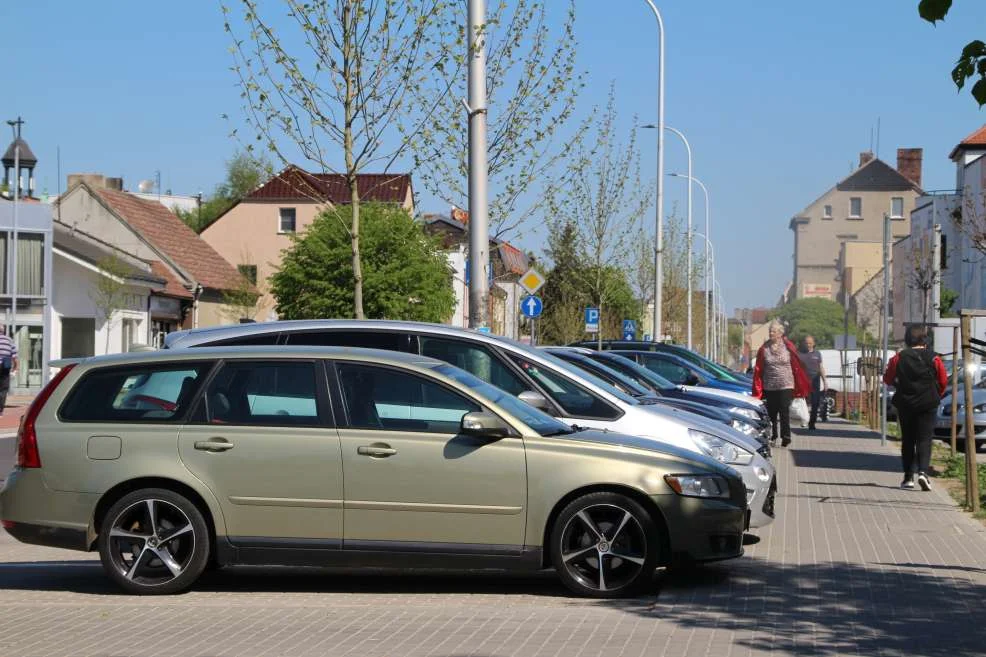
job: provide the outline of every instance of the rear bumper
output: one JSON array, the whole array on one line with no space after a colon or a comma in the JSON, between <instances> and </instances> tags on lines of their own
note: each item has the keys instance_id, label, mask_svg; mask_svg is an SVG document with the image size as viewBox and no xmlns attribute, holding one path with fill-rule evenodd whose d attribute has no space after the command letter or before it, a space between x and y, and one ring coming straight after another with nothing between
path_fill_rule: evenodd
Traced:
<instances>
[{"instance_id":1,"label":"rear bumper","mask_svg":"<svg viewBox=\"0 0 986 657\"><path fill-rule=\"evenodd\" d=\"M98 498L97 494L52 491L45 486L40 469L14 469L8 476L0 493L0 519L6 531L18 540L25 543L78 550L88 550L94 537L91 533L90 524Z\"/></svg>"}]
</instances>

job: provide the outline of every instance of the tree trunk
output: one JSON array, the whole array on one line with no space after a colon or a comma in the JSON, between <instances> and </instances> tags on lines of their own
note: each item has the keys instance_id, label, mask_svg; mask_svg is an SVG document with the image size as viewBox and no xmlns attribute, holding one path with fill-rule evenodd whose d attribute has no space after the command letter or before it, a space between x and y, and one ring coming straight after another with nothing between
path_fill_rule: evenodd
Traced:
<instances>
[{"instance_id":1,"label":"tree trunk","mask_svg":"<svg viewBox=\"0 0 986 657\"><path fill-rule=\"evenodd\" d=\"M363 296L363 281L360 252L360 203L357 173L354 157L354 145L353 132L356 79L358 72L355 68L358 64L356 60L356 37L353 0L346 0L342 10L343 72L345 84L344 115L345 119L344 130L344 154L347 180L352 208L351 241L352 264L354 280L353 299L355 319L364 319Z\"/></svg>"}]
</instances>

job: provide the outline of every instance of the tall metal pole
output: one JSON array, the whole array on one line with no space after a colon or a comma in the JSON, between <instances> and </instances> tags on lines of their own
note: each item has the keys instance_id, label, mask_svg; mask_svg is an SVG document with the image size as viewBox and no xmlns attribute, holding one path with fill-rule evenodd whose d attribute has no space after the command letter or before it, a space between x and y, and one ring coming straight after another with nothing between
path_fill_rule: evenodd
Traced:
<instances>
[{"instance_id":1,"label":"tall metal pole","mask_svg":"<svg viewBox=\"0 0 986 657\"><path fill-rule=\"evenodd\" d=\"M710 196L707 188L701 180L689 174L689 179L700 187L704 193L706 218L706 231L705 235L706 241L705 276L705 357L712 358L712 352L710 346L712 313L710 313L710 308L714 307L715 294L713 289L714 271L710 264L713 260L712 252L713 250L711 238L711 215ZM675 177L681 177L680 173L668 174Z\"/></svg>"},{"instance_id":2,"label":"tall metal pole","mask_svg":"<svg viewBox=\"0 0 986 657\"><path fill-rule=\"evenodd\" d=\"M652 340L656 342L661 340L663 336L662 326L663 316L663 198L664 172L664 123L665 43L663 19L653 0L646 0L656 18L659 35L659 68L657 122L657 174L655 238L655 255L654 259L655 275L653 330Z\"/></svg>"},{"instance_id":3,"label":"tall metal pole","mask_svg":"<svg viewBox=\"0 0 986 657\"><path fill-rule=\"evenodd\" d=\"M883 246L883 301L881 313L881 330L882 362L885 367L888 362L889 326L890 317L889 313L890 267L889 247L890 237L890 219L889 214L885 212L884 217ZM877 388L882 392L879 405L881 416L880 422L881 430L881 445L885 445L887 437L887 398L886 383L881 388L878 384Z\"/></svg>"},{"instance_id":4,"label":"tall metal pole","mask_svg":"<svg viewBox=\"0 0 986 657\"><path fill-rule=\"evenodd\" d=\"M488 327L488 291L487 270L489 258L487 182L488 174L487 148L486 45L486 0L469 0L468 11L467 43L469 48L468 86L469 138L469 242L470 248L469 327L482 329Z\"/></svg>"},{"instance_id":5,"label":"tall metal pole","mask_svg":"<svg viewBox=\"0 0 986 657\"><path fill-rule=\"evenodd\" d=\"M11 292L11 321L7 321L7 327L11 334L12 339L16 340L16 328L18 301L18 227L19 219L18 214L21 178L20 167L20 150L21 126L25 123L19 115L16 120L8 121L14 131L14 168L15 178L13 206L13 212L11 269L12 273L10 278Z\"/></svg>"},{"instance_id":6,"label":"tall metal pole","mask_svg":"<svg viewBox=\"0 0 986 657\"><path fill-rule=\"evenodd\" d=\"M685 146L687 154L687 242L686 268L687 284L687 319L686 323L687 337L686 343L689 350L693 349L693 276L692 272L693 230L693 196L692 191L694 179L693 174L693 160L691 147L686 137L681 131L666 125L665 129L677 135L681 139Z\"/></svg>"}]
</instances>

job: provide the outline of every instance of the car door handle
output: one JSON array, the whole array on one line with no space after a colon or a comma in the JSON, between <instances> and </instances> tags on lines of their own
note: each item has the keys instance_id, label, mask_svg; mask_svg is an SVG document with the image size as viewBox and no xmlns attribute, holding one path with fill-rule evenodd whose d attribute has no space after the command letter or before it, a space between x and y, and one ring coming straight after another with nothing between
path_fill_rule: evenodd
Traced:
<instances>
[{"instance_id":1,"label":"car door handle","mask_svg":"<svg viewBox=\"0 0 986 657\"><path fill-rule=\"evenodd\" d=\"M194 448L197 450L213 452L220 452L229 450L233 448L234 444L224 439L218 438L212 440L194 441Z\"/></svg>"},{"instance_id":2,"label":"car door handle","mask_svg":"<svg viewBox=\"0 0 986 657\"><path fill-rule=\"evenodd\" d=\"M397 450L385 444L379 443L363 446L357 447L357 454L362 455L381 458L397 454Z\"/></svg>"}]
</instances>

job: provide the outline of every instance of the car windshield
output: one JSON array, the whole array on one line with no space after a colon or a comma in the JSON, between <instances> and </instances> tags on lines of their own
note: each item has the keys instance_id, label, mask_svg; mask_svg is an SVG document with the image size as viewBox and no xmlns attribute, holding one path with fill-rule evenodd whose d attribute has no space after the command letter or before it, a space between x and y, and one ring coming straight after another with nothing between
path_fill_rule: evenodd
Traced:
<instances>
[{"instance_id":1,"label":"car windshield","mask_svg":"<svg viewBox=\"0 0 986 657\"><path fill-rule=\"evenodd\" d=\"M589 357L610 367L618 370L635 380L640 381L658 391L674 391L677 387L674 383L654 372L640 365L627 357L607 352L596 352Z\"/></svg>"},{"instance_id":2,"label":"car windshield","mask_svg":"<svg viewBox=\"0 0 986 657\"><path fill-rule=\"evenodd\" d=\"M552 436L573 433L574 429L562 422L525 403L519 399L463 370L448 364L443 363L434 365L433 370L464 385L500 407L522 422L542 436Z\"/></svg>"},{"instance_id":3,"label":"car windshield","mask_svg":"<svg viewBox=\"0 0 986 657\"><path fill-rule=\"evenodd\" d=\"M496 341L511 345L513 350L519 350L533 358L538 358L549 362L566 373L580 381L590 383L600 389L626 403L638 404L634 398L619 390L600 378L561 359L549 353L539 349L533 349L528 345L518 341L500 336L492 336Z\"/></svg>"}]
</instances>

